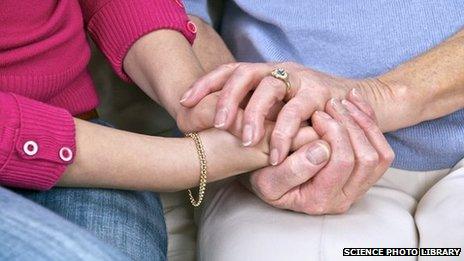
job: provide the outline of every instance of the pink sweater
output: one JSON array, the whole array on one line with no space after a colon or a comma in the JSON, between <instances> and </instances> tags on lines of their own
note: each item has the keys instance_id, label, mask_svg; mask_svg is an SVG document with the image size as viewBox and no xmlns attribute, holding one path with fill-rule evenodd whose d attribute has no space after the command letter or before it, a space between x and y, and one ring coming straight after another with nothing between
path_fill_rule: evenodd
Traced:
<instances>
[{"instance_id":1,"label":"pink sweater","mask_svg":"<svg viewBox=\"0 0 464 261\"><path fill-rule=\"evenodd\" d=\"M189 22L180 0L2 0L0 14L0 185L36 189L49 189L55 184L75 156L75 128L72 116L89 111L98 105L98 98L89 74L86 69L90 56L90 51L86 36L86 30L103 52L118 75L123 79L129 81L122 67L123 60L130 46L139 38L145 34L158 29L167 28L179 31L192 43L196 29L193 23Z\"/></svg>"}]
</instances>

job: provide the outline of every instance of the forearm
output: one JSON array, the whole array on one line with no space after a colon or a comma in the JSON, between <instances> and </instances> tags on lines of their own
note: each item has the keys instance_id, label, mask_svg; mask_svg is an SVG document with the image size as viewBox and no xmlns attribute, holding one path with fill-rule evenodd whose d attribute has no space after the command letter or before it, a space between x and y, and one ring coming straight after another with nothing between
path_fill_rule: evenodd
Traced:
<instances>
[{"instance_id":1,"label":"forearm","mask_svg":"<svg viewBox=\"0 0 464 261\"><path fill-rule=\"evenodd\" d=\"M194 21L197 26L197 36L195 41L193 47L194 52L203 68L207 73L214 69L223 64L235 62L235 59L229 50L225 43L220 36L210 25L206 23L201 19L195 16L189 16L192 21Z\"/></svg>"},{"instance_id":2,"label":"forearm","mask_svg":"<svg viewBox=\"0 0 464 261\"><path fill-rule=\"evenodd\" d=\"M383 130L392 130L414 125L418 123L447 115L457 110L464 108L464 29L435 48L424 54L403 64L391 71L379 77L380 81L388 87L386 95L392 95L397 104L380 104L376 105L376 110L390 110L394 111L399 109L403 115L391 115L390 119L378 119L388 123L383 126ZM379 115L390 115L387 113L379 113ZM391 108L394 106L398 108Z\"/></svg>"},{"instance_id":3,"label":"forearm","mask_svg":"<svg viewBox=\"0 0 464 261\"><path fill-rule=\"evenodd\" d=\"M222 64L235 61L233 57L220 37L212 28L197 17L190 17L197 25L197 36L193 48L185 38L178 32L167 30L159 30L146 35L138 40L134 44L129 50L124 61L124 68L126 72L133 80L146 94L159 103L174 117L180 108L179 99L192 84L207 71L211 70Z\"/></svg>"},{"instance_id":4,"label":"forearm","mask_svg":"<svg viewBox=\"0 0 464 261\"><path fill-rule=\"evenodd\" d=\"M174 191L197 186L199 181L199 162L194 143L190 138L162 138L136 134L109 128L76 119L76 127L77 153L74 163L70 165L59 182L58 186L75 187L94 187L139 190L164 191ZM233 136L228 133L212 129L199 133L206 151L209 172L208 183L262 167L267 164L267 155L258 148L246 148Z\"/></svg>"},{"instance_id":5,"label":"forearm","mask_svg":"<svg viewBox=\"0 0 464 261\"><path fill-rule=\"evenodd\" d=\"M175 118L178 110L180 107L179 101L182 95L195 80L203 75L203 70L193 51L189 42L178 32L167 30L159 30L146 35L138 40L130 49L124 61L124 68L126 72L137 85L149 96L154 100L159 103Z\"/></svg>"}]
</instances>

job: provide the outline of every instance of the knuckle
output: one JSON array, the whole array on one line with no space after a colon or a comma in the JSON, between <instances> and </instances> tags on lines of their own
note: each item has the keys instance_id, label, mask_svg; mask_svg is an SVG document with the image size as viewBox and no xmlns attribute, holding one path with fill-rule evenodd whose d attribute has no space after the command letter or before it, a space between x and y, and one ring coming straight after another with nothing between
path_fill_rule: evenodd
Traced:
<instances>
[{"instance_id":1,"label":"knuckle","mask_svg":"<svg viewBox=\"0 0 464 261\"><path fill-rule=\"evenodd\" d=\"M390 147L384 151L381 155L382 159L382 161L389 165L394 161L395 157L395 153L391 147Z\"/></svg>"},{"instance_id":2,"label":"knuckle","mask_svg":"<svg viewBox=\"0 0 464 261\"><path fill-rule=\"evenodd\" d=\"M369 167L375 167L378 165L379 161L379 155L376 153L365 153L359 156L359 163L364 166Z\"/></svg>"},{"instance_id":3,"label":"knuckle","mask_svg":"<svg viewBox=\"0 0 464 261\"><path fill-rule=\"evenodd\" d=\"M240 63L236 69L235 69L234 73L238 75L239 76L247 75L251 73L253 69L253 65L248 63Z\"/></svg>"},{"instance_id":4,"label":"knuckle","mask_svg":"<svg viewBox=\"0 0 464 261\"><path fill-rule=\"evenodd\" d=\"M225 63L227 64L220 65L219 68L221 70L227 70L235 68L238 64L239 67L241 63Z\"/></svg>"},{"instance_id":5,"label":"knuckle","mask_svg":"<svg viewBox=\"0 0 464 261\"><path fill-rule=\"evenodd\" d=\"M349 170L353 168L355 161L353 156L351 155L343 155L345 156L340 156L335 158L335 163L341 171L342 170Z\"/></svg>"},{"instance_id":6,"label":"knuckle","mask_svg":"<svg viewBox=\"0 0 464 261\"><path fill-rule=\"evenodd\" d=\"M343 202L337 206L334 210L334 214L343 214L347 212L350 208L352 203L350 201L347 201Z\"/></svg>"}]
</instances>

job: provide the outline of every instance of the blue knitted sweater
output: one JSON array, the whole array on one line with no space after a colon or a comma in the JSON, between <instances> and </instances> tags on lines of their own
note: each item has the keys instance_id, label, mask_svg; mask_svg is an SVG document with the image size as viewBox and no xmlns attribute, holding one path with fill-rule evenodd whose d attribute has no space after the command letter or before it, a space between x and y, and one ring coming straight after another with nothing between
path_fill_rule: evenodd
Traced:
<instances>
[{"instance_id":1,"label":"blue knitted sweater","mask_svg":"<svg viewBox=\"0 0 464 261\"><path fill-rule=\"evenodd\" d=\"M286 0L228 0L218 11L213 7L219 5L217 0L210 1L210 7L207 0L184 0L187 12L200 17L217 27L237 60L254 62L275 61L294 61L315 69L332 74L352 78L361 78L377 76L418 55L437 45L461 29L464 24L464 0ZM450 168L464 156L464 109L444 117L386 134L388 140L397 154L393 167L410 170L430 170Z\"/></svg>"}]
</instances>

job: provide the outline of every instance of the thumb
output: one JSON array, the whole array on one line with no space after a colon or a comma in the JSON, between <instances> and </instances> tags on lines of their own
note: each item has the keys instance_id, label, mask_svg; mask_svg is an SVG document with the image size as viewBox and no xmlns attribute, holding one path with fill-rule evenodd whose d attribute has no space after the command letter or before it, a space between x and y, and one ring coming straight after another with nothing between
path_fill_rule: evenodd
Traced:
<instances>
[{"instance_id":1,"label":"thumb","mask_svg":"<svg viewBox=\"0 0 464 261\"><path fill-rule=\"evenodd\" d=\"M300 185L308 181L326 165L330 157L330 147L328 143L322 140L316 140L302 147L291 155L283 162L277 166L270 166L251 173L250 181L253 189L259 197L266 201L274 201L279 199L286 193L295 187Z\"/></svg>"}]
</instances>

